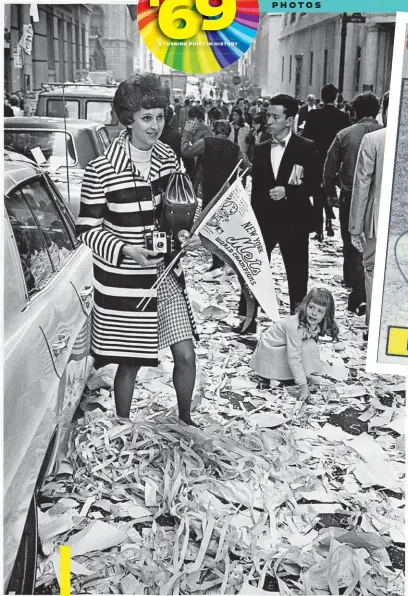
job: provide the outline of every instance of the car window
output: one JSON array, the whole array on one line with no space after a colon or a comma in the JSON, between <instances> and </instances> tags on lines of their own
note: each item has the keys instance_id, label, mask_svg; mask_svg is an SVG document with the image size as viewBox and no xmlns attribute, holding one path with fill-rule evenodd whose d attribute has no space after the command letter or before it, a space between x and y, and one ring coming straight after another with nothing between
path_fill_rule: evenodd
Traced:
<instances>
[{"instance_id":1,"label":"car window","mask_svg":"<svg viewBox=\"0 0 408 596\"><path fill-rule=\"evenodd\" d=\"M66 165L71 166L77 163L72 136L68 133L61 131L26 129L6 129L4 132L4 141L5 147L22 154L32 159L31 149L38 147L41 149L48 164L55 166Z\"/></svg>"},{"instance_id":2,"label":"car window","mask_svg":"<svg viewBox=\"0 0 408 596\"><path fill-rule=\"evenodd\" d=\"M110 145L110 141L108 133L106 129L107 128L101 128L97 130L103 149L105 149Z\"/></svg>"},{"instance_id":3,"label":"car window","mask_svg":"<svg viewBox=\"0 0 408 596\"><path fill-rule=\"evenodd\" d=\"M15 236L28 291L30 295L41 289L55 273L61 270L68 257L75 248L63 219L52 198L41 180L36 180L16 191L6 198L6 207Z\"/></svg>"},{"instance_id":4,"label":"car window","mask_svg":"<svg viewBox=\"0 0 408 596\"><path fill-rule=\"evenodd\" d=\"M108 125L117 123L116 113L113 110L112 102L108 101L100 101L88 100L86 103L86 111L85 118L97 122L101 122Z\"/></svg>"},{"instance_id":5,"label":"car window","mask_svg":"<svg viewBox=\"0 0 408 596\"><path fill-rule=\"evenodd\" d=\"M80 118L79 111L79 100L65 100L65 115L64 112L64 99L47 99L47 106L46 115L53 117L61 117L78 119Z\"/></svg>"}]
</instances>

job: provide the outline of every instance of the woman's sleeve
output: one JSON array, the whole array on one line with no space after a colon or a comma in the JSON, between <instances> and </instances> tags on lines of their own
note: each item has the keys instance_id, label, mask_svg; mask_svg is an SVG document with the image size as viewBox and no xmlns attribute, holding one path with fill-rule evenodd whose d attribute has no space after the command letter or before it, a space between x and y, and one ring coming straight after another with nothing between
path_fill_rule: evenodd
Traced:
<instances>
[{"instance_id":1,"label":"woman's sleeve","mask_svg":"<svg viewBox=\"0 0 408 596\"><path fill-rule=\"evenodd\" d=\"M291 317L286 320L284 324L287 346L287 354L289 367L292 373L296 384L303 385L307 383L306 375L303 367L302 352L302 346L303 336L297 320Z\"/></svg>"},{"instance_id":2,"label":"woman's sleeve","mask_svg":"<svg viewBox=\"0 0 408 596\"><path fill-rule=\"evenodd\" d=\"M189 131L184 131L181 140L181 151L182 157L187 157L189 158L198 156L203 155L205 148L205 142L203 138L194 143L192 142L193 138L193 134L188 132Z\"/></svg>"},{"instance_id":3,"label":"woman's sleeve","mask_svg":"<svg viewBox=\"0 0 408 596\"><path fill-rule=\"evenodd\" d=\"M83 242L99 257L114 266L118 265L122 257L121 253L125 243L119 239L112 233L102 228L105 212L107 208L106 196L98 176L92 164L88 164L85 171L81 189L81 197L80 212L76 224L76 235Z\"/></svg>"}]
</instances>

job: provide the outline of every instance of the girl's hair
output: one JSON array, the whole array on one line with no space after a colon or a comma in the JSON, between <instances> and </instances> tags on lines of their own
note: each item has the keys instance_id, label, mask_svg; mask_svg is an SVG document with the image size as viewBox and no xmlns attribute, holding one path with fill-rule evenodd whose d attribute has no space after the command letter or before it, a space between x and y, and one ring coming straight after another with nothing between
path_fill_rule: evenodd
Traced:
<instances>
[{"instance_id":1,"label":"girl's hair","mask_svg":"<svg viewBox=\"0 0 408 596\"><path fill-rule=\"evenodd\" d=\"M160 77L154 74L149 73L144 75L138 74L134 75L120 83L116 91L113 101L113 106L119 120L125 126L130 126L133 121L133 117L134 113L142 109L166 108L169 104L170 91L168 87L162 85Z\"/></svg>"},{"instance_id":2,"label":"girl's hair","mask_svg":"<svg viewBox=\"0 0 408 596\"><path fill-rule=\"evenodd\" d=\"M320 287L311 289L298 307L298 316L301 325L305 327L308 325L306 311L310 301L320 306L326 307L326 313L323 319L319 325L320 329L319 335L330 335L335 341L340 333L335 318L335 305L333 297L330 291Z\"/></svg>"}]
</instances>

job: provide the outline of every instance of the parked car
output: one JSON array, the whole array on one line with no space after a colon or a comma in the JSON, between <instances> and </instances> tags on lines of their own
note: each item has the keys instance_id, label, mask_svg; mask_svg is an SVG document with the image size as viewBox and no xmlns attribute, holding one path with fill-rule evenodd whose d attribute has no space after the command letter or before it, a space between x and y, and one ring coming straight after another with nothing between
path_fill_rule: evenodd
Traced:
<instances>
[{"instance_id":1,"label":"parked car","mask_svg":"<svg viewBox=\"0 0 408 596\"><path fill-rule=\"evenodd\" d=\"M10 117L4 119L4 144L7 149L20 153L37 161L48 170L71 209L75 217L79 214L80 188L86 165L93 159L103 153L110 143L105 125L85 120L41 117ZM37 148L41 149L42 153L38 156Z\"/></svg>"},{"instance_id":2,"label":"parked car","mask_svg":"<svg viewBox=\"0 0 408 596\"><path fill-rule=\"evenodd\" d=\"M44 90L39 93L36 112L37 116L61 117L77 119L85 119L105 124L108 130L111 140L117 137L119 133L124 127L118 120L117 116L113 108L113 98L118 85L107 86L101 85L67 83L63 85L56 83L43 83L42 86Z\"/></svg>"},{"instance_id":3,"label":"parked car","mask_svg":"<svg viewBox=\"0 0 408 596\"><path fill-rule=\"evenodd\" d=\"M4 343L3 454L3 563L4 593L32 594L35 582L37 543L37 521L36 496L44 478L55 470L68 435L70 423L80 400L92 363L90 355L90 317L93 304L92 258L89 249L75 239L73 217L49 176L30 160L15 153L5 151L4 172Z\"/></svg>"}]
</instances>

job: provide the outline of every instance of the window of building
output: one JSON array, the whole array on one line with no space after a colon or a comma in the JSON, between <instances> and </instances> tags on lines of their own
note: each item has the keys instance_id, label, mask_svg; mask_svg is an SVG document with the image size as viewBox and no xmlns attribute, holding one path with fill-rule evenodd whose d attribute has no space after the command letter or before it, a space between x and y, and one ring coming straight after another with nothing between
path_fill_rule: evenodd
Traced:
<instances>
[{"instance_id":1,"label":"window of building","mask_svg":"<svg viewBox=\"0 0 408 596\"><path fill-rule=\"evenodd\" d=\"M301 12L299 15L299 17L302 17L306 15L308 13L304 12Z\"/></svg>"},{"instance_id":2,"label":"window of building","mask_svg":"<svg viewBox=\"0 0 408 596\"><path fill-rule=\"evenodd\" d=\"M76 68L79 69L81 68L81 63L80 42L80 33L79 24L75 24L75 42L76 62Z\"/></svg>"},{"instance_id":3,"label":"window of building","mask_svg":"<svg viewBox=\"0 0 408 596\"><path fill-rule=\"evenodd\" d=\"M67 24L67 56L68 76L69 80L74 81L74 68L73 45L73 37L72 39L73 29L72 22L68 21Z\"/></svg>"},{"instance_id":4,"label":"window of building","mask_svg":"<svg viewBox=\"0 0 408 596\"><path fill-rule=\"evenodd\" d=\"M284 57L282 57L281 70L281 79L283 83L284 80Z\"/></svg>"},{"instance_id":5,"label":"window of building","mask_svg":"<svg viewBox=\"0 0 408 596\"><path fill-rule=\"evenodd\" d=\"M290 23L294 23L296 19L296 13L292 12L294 13L290 13Z\"/></svg>"},{"instance_id":6,"label":"window of building","mask_svg":"<svg viewBox=\"0 0 408 596\"><path fill-rule=\"evenodd\" d=\"M52 13L47 13L47 37L48 45L47 49L48 59L48 70L55 70L55 58L54 35L54 18Z\"/></svg>"},{"instance_id":7,"label":"window of building","mask_svg":"<svg viewBox=\"0 0 408 596\"><path fill-rule=\"evenodd\" d=\"M314 53L312 52L310 52L310 63L309 80L309 85L310 87L313 83L313 63Z\"/></svg>"},{"instance_id":8,"label":"window of building","mask_svg":"<svg viewBox=\"0 0 408 596\"><path fill-rule=\"evenodd\" d=\"M66 67L65 58L65 43L64 26L64 22L62 18L58 18L58 53L59 75L59 80L64 82L65 78L65 65Z\"/></svg>"},{"instance_id":9,"label":"window of building","mask_svg":"<svg viewBox=\"0 0 408 596\"><path fill-rule=\"evenodd\" d=\"M99 33L103 38L104 34L104 30L105 18L103 10L100 5L94 5L92 9L90 24L90 35L97 36Z\"/></svg>"},{"instance_id":10,"label":"window of building","mask_svg":"<svg viewBox=\"0 0 408 596\"><path fill-rule=\"evenodd\" d=\"M289 64L289 83L291 82L292 66L292 55L290 55Z\"/></svg>"},{"instance_id":11,"label":"window of building","mask_svg":"<svg viewBox=\"0 0 408 596\"><path fill-rule=\"evenodd\" d=\"M326 48L324 51L323 76L323 84L324 86L327 82L327 78L328 60L328 51Z\"/></svg>"},{"instance_id":12,"label":"window of building","mask_svg":"<svg viewBox=\"0 0 408 596\"><path fill-rule=\"evenodd\" d=\"M82 68L85 69L87 68L86 59L86 34L85 27L83 27L82 30Z\"/></svg>"},{"instance_id":13,"label":"window of building","mask_svg":"<svg viewBox=\"0 0 408 596\"><path fill-rule=\"evenodd\" d=\"M355 90L357 93L360 89L361 68L362 52L362 48L359 46L357 46L356 55L356 63L355 86Z\"/></svg>"}]
</instances>

